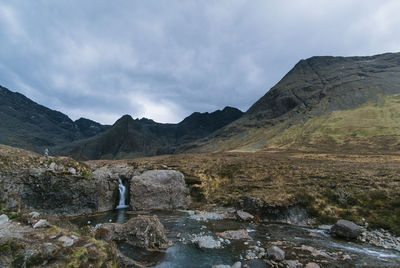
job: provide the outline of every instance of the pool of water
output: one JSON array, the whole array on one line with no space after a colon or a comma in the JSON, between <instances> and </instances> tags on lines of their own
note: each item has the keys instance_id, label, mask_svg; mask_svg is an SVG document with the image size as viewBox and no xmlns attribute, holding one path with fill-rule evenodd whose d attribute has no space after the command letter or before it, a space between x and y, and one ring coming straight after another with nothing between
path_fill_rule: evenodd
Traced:
<instances>
[{"instance_id":1,"label":"pool of water","mask_svg":"<svg viewBox=\"0 0 400 268\"><path fill-rule=\"evenodd\" d=\"M210 267L217 264L227 264L231 265L237 261L250 264L250 267L266 267L261 260L244 261L243 259L249 246L259 241L265 248L275 242L286 251L286 259L298 259L305 263L309 257L301 247L304 245L312 247L318 252L326 253L325 257L315 257L327 263L323 267L400 267L400 252L384 249L363 244L334 239L323 230L306 228L297 226L282 224L273 224L242 222L231 220L211 220L207 222L201 222L191 219L188 213L178 211L174 212L154 211L147 214L156 214L165 227L167 236L174 244L165 253L147 252L131 248L127 245L120 245L120 250L127 256L142 262L159 263L154 267ZM220 249L200 249L186 242L195 234L209 235L218 238L214 233L238 229L246 229L254 240L249 245L245 245L243 241L233 241L230 245ZM76 217L71 219L73 223L83 226L88 224L93 226L107 222L125 223L129 218L139 215L131 211L120 210L106 213ZM351 260L334 259L336 252L339 256L348 255Z\"/></svg>"}]
</instances>

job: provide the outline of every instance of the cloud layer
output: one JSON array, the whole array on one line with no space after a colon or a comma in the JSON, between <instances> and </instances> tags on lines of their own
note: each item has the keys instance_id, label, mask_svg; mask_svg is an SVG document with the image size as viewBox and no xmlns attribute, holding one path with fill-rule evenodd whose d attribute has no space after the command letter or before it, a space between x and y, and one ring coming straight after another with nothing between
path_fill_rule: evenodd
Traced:
<instances>
[{"instance_id":1,"label":"cloud layer","mask_svg":"<svg viewBox=\"0 0 400 268\"><path fill-rule=\"evenodd\" d=\"M297 1L231 0L207 1L159 0L134 1L124 0L51 1L47 0L29 1L17 0L0 3L0 84L23 94L39 103L67 114L73 119L83 117L110 124L124 114L130 114L134 117L148 117L160 122L178 122L194 111L212 111L228 105L246 110L271 87L301 59L316 55L367 55L400 51L400 17L397 13L400 8L400 1L301 0Z\"/></svg>"}]
</instances>

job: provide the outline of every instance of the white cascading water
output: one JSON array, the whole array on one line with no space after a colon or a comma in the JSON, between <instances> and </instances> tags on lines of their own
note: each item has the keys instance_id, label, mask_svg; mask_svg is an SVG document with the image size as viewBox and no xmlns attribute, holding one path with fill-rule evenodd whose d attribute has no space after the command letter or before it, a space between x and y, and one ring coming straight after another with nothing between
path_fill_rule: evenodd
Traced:
<instances>
[{"instance_id":1,"label":"white cascading water","mask_svg":"<svg viewBox=\"0 0 400 268\"><path fill-rule=\"evenodd\" d=\"M125 204L126 194L126 188L122 183L121 179L119 177L118 182L119 180L119 186L118 186L120 194L120 198L119 205L115 208L118 209L128 208L129 206Z\"/></svg>"}]
</instances>

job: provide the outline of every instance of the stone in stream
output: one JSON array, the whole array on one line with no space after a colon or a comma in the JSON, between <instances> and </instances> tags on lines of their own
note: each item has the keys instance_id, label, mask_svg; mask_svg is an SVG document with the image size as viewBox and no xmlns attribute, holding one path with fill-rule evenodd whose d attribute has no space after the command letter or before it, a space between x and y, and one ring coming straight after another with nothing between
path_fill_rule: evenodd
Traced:
<instances>
[{"instance_id":1,"label":"stone in stream","mask_svg":"<svg viewBox=\"0 0 400 268\"><path fill-rule=\"evenodd\" d=\"M238 218L244 221L246 221L253 220L254 218L254 216L249 213L246 212L242 210L238 210L236 213Z\"/></svg>"},{"instance_id":2,"label":"stone in stream","mask_svg":"<svg viewBox=\"0 0 400 268\"><path fill-rule=\"evenodd\" d=\"M306 268L320 268L320 267L317 263L311 262L309 263L307 263L305 267Z\"/></svg>"},{"instance_id":3,"label":"stone in stream","mask_svg":"<svg viewBox=\"0 0 400 268\"><path fill-rule=\"evenodd\" d=\"M276 246L273 246L267 249L267 255L269 259L279 261L283 261L285 258L285 252L283 250Z\"/></svg>"},{"instance_id":4,"label":"stone in stream","mask_svg":"<svg viewBox=\"0 0 400 268\"><path fill-rule=\"evenodd\" d=\"M345 220L338 220L332 227L330 231L332 235L343 238L350 239L355 239L360 235L362 231L362 227L358 225L351 221Z\"/></svg>"},{"instance_id":5,"label":"stone in stream","mask_svg":"<svg viewBox=\"0 0 400 268\"><path fill-rule=\"evenodd\" d=\"M236 262L230 267L233 268L241 268L242 267L242 263L240 262Z\"/></svg>"},{"instance_id":6,"label":"stone in stream","mask_svg":"<svg viewBox=\"0 0 400 268\"><path fill-rule=\"evenodd\" d=\"M221 242L216 240L211 236L208 236L194 235L192 239L191 238L191 243L195 244L197 247L207 249L214 249L221 248Z\"/></svg>"},{"instance_id":7,"label":"stone in stream","mask_svg":"<svg viewBox=\"0 0 400 268\"><path fill-rule=\"evenodd\" d=\"M231 240L254 240L249 236L247 231L243 229L239 229L241 230L231 230L225 231L221 233L217 233L217 235L223 238Z\"/></svg>"},{"instance_id":8,"label":"stone in stream","mask_svg":"<svg viewBox=\"0 0 400 268\"><path fill-rule=\"evenodd\" d=\"M159 220L157 216L153 215L154 216L138 216L129 220L125 224L113 223L106 223L101 225L101 227L97 228L95 235L96 239L102 239L106 241L126 242L132 246L141 248L163 250L168 248L171 244L166 236L164 227Z\"/></svg>"},{"instance_id":9,"label":"stone in stream","mask_svg":"<svg viewBox=\"0 0 400 268\"><path fill-rule=\"evenodd\" d=\"M283 263L289 268L296 268L303 267L303 265L297 260L285 260Z\"/></svg>"},{"instance_id":10,"label":"stone in stream","mask_svg":"<svg viewBox=\"0 0 400 268\"><path fill-rule=\"evenodd\" d=\"M180 172L172 170L149 170L138 176L134 176L131 180L130 197L130 203L133 210L164 209L172 210L179 208L186 208L189 203L188 197L189 191L185 184L184 175Z\"/></svg>"}]
</instances>

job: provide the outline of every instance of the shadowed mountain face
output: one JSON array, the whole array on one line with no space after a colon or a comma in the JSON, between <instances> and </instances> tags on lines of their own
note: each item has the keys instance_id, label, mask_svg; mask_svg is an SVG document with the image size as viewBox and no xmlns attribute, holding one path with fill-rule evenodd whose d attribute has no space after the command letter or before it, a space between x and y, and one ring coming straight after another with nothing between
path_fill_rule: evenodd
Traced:
<instances>
[{"instance_id":1,"label":"shadowed mountain face","mask_svg":"<svg viewBox=\"0 0 400 268\"><path fill-rule=\"evenodd\" d=\"M43 152L44 148L51 148L57 145L70 142L76 140L90 137L104 131L107 127L86 119L81 119L75 122L65 115L60 112L49 109L32 101L21 94L12 92L5 88L0 86L0 143L32 150L41 153Z\"/></svg>"},{"instance_id":2,"label":"shadowed mountain face","mask_svg":"<svg viewBox=\"0 0 400 268\"><path fill-rule=\"evenodd\" d=\"M148 119L134 119L130 116L126 115L121 118L108 130L98 135L88 139L80 140L57 149L59 153L72 156L77 159L106 159L125 158L173 153L181 146L207 136L216 130L228 124L237 119L243 114L240 110L229 107L222 109L212 113L194 113L177 124L161 124Z\"/></svg>"},{"instance_id":3,"label":"shadowed mountain face","mask_svg":"<svg viewBox=\"0 0 400 268\"><path fill-rule=\"evenodd\" d=\"M398 115L400 115L400 105L397 100L400 93L400 53L389 53L368 57L313 57L306 60L301 60L284 78L259 100L238 120L214 133L206 139L191 146L198 151L223 151L227 150L248 151L267 149L347 150L372 150L399 149L400 133Z\"/></svg>"},{"instance_id":4,"label":"shadowed mountain face","mask_svg":"<svg viewBox=\"0 0 400 268\"><path fill-rule=\"evenodd\" d=\"M50 149L51 154L60 154L72 156L78 159L106 159L154 155L158 154L173 153L176 149L185 144L206 136L237 119L243 114L240 110L230 107L211 113L194 113L178 124L161 124L149 119L133 119L128 115L123 116L112 126L102 125L89 119L81 118L75 121L60 112L49 109L32 101L21 94L12 92L5 88L0 86L0 143L31 150L40 153L46 148Z\"/></svg>"}]
</instances>

